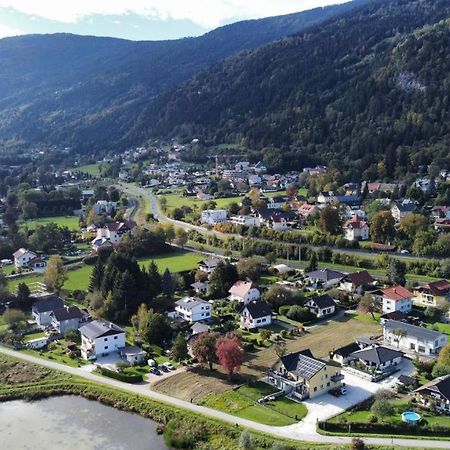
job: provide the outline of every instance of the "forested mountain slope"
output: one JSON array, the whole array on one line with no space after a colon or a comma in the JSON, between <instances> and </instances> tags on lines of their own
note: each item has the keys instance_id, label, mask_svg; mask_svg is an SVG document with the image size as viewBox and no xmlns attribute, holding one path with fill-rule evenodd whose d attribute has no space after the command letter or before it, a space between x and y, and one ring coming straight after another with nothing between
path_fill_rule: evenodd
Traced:
<instances>
[{"instance_id":1,"label":"forested mountain slope","mask_svg":"<svg viewBox=\"0 0 450 450\"><path fill-rule=\"evenodd\" d=\"M434 162L440 166L449 165L450 123L450 0L390 0L374 2L279 42L229 58L213 66L170 94L163 95L156 104L150 104L141 116L136 133L145 129L141 123L158 124L150 130L153 135L172 135L184 138L201 137L210 143L242 143L251 148L265 150L256 157L263 156L268 165L274 170L306 166L318 162L328 163L354 176L372 179L399 176L417 171L420 166Z\"/></svg>"},{"instance_id":2,"label":"forested mountain slope","mask_svg":"<svg viewBox=\"0 0 450 450\"><path fill-rule=\"evenodd\" d=\"M137 144L139 137L147 130L139 130L138 134L128 135L142 109L152 101L153 97L188 80L213 63L245 49L252 49L297 32L371 0L357 0L349 3L283 16L259 20L241 22L217 29L200 37L168 41L138 42L116 39L62 34L22 36L0 40L0 136L4 147L22 142L26 145L46 144L67 145L78 151L87 151L114 148L123 148L129 143Z\"/></svg>"}]
</instances>

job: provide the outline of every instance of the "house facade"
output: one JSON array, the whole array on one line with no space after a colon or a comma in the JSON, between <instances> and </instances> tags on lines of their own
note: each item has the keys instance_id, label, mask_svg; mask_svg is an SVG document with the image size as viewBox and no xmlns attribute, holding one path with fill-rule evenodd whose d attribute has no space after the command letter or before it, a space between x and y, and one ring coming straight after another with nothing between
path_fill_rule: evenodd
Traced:
<instances>
[{"instance_id":1,"label":"house facade","mask_svg":"<svg viewBox=\"0 0 450 450\"><path fill-rule=\"evenodd\" d=\"M227 212L228 211L219 209L217 210L206 210L202 212L201 217L201 223L209 225L213 225L226 223L227 219Z\"/></svg>"},{"instance_id":2,"label":"house facade","mask_svg":"<svg viewBox=\"0 0 450 450\"><path fill-rule=\"evenodd\" d=\"M65 307L53 310L50 314L51 321L51 325L58 333L62 335L69 330L77 330L80 326L85 316L82 312L78 307L74 307L64 306Z\"/></svg>"},{"instance_id":3,"label":"house facade","mask_svg":"<svg viewBox=\"0 0 450 450\"><path fill-rule=\"evenodd\" d=\"M229 299L233 301L238 301L245 305L252 301L260 300L261 295L259 290L253 282L248 280L238 280L229 290Z\"/></svg>"},{"instance_id":4,"label":"house facade","mask_svg":"<svg viewBox=\"0 0 450 450\"><path fill-rule=\"evenodd\" d=\"M95 320L80 327L81 341L81 354L84 359L89 360L93 360L103 356L106 356L115 352L119 352L119 349L125 347L125 331L113 323Z\"/></svg>"},{"instance_id":5,"label":"house facade","mask_svg":"<svg viewBox=\"0 0 450 450\"><path fill-rule=\"evenodd\" d=\"M136 227L136 223L129 221L124 221L120 222L114 222L105 224L103 227L97 229L97 234L96 238L92 242L93 246L96 241L103 239L108 241L114 246L119 245L124 236L132 231Z\"/></svg>"},{"instance_id":6,"label":"house facade","mask_svg":"<svg viewBox=\"0 0 450 450\"><path fill-rule=\"evenodd\" d=\"M381 290L382 296L382 308L383 314L385 314L398 311L406 314L410 312L412 308L412 301L414 294L404 287L399 285Z\"/></svg>"},{"instance_id":7,"label":"house facade","mask_svg":"<svg viewBox=\"0 0 450 450\"><path fill-rule=\"evenodd\" d=\"M356 214L356 215L349 220L344 224L344 236L346 240L353 241L363 241L369 239L369 227L366 221L363 220L360 216Z\"/></svg>"},{"instance_id":8,"label":"house facade","mask_svg":"<svg viewBox=\"0 0 450 450\"><path fill-rule=\"evenodd\" d=\"M175 310L178 317L182 319L191 323L203 320L206 320L211 318L212 307L208 302L197 297L186 297L175 302Z\"/></svg>"},{"instance_id":9,"label":"house facade","mask_svg":"<svg viewBox=\"0 0 450 450\"><path fill-rule=\"evenodd\" d=\"M450 301L450 283L446 280L440 280L438 281L432 282L415 288L414 291L415 298L414 299L415 302L420 303L426 305L436 306L438 302L443 301Z\"/></svg>"},{"instance_id":10,"label":"house facade","mask_svg":"<svg viewBox=\"0 0 450 450\"><path fill-rule=\"evenodd\" d=\"M29 263L34 259L37 258L37 254L29 250L24 248L20 248L20 249L13 253L15 267L18 269L28 268Z\"/></svg>"},{"instance_id":11,"label":"house facade","mask_svg":"<svg viewBox=\"0 0 450 450\"><path fill-rule=\"evenodd\" d=\"M395 347L400 350L413 353L434 356L438 355L441 348L447 344L448 339L446 335L436 331L406 323L392 320L387 320L383 325L383 333L384 343Z\"/></svg>"},{"instance_id":12,"label":"house facade","mask_svg":"<svg viewBox=\"0 0 450 450\"><path fill-rule=\"evenodd\" d=\"M429 382L414 391L417 395L421 404L442 414L450 415L450 375L445 375Z\"/></svg>"},{"instance_id":13,"label":"house facade","mask_svg":"<svg viewBox=\"0 0 450 450\"><path fill-rule=\"evenodd\" d=\"M37 325L41 327L46 327L51 325L52 321L52 317L51 315L53 311L64 308L64 302L61 298L51 295L34 302L32 306L32 316Z\"/></svg>"},{"instance_id":14,"label":"house facade","mask_svg":"<svg viewBox=\"0 0 450 450\"><path fill-rule=\"evenodd\" d=\"M376 280L371 276L367 270L363 270L358 272L350 273L346 275L341 279L339 284L339 288L347 292L354 292L358 291L358 290L362 292L365 286L372 285L376 284Z\"/></svg>"},{"instance_id":15,"label":"house facade","mask_svg":"<svg viewBox=\"0 0 450 450\"><path fill-rule=\"evenodd\" d=\"M312 354L310 350L304 350L299 352L286 355L279 360L274 369L268 372L268 381L286 394L298 400L303 400L316 397L342 385L342 381L344 377L341 373L341 368L327 362L315 358Z\"/></svg>"},{"instance_id":16,"label":"house facade","mask_svg":"<svg viewBox=\"0 0 450 450\"><path fill-rule=\"evenodd\" d=\"M336 303L332 297L326 294L321 296L311 298L306 304L311 312L318 318L326 317L335 313L336 309Z\"/></svg>"},{"instance_id":17,"label":"house facade","mask_svg":"<svg viewBox=\"0 0 450 450\"><path fill-rule=\"evenodd\" d=\"M241 316L240 323L241 328L250 330L270 325L272 322L272 311L270 305L263 301L252 301L246 305L241 309L240 316Z\"/></svg>"}]
</instances>

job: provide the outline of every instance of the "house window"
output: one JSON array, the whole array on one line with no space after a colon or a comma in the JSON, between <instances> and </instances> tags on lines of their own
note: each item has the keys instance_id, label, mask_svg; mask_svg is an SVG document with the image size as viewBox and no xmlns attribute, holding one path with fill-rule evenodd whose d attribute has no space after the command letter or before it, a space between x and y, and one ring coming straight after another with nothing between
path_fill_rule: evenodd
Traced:
<instances>
[{"instance_id":1,"label":"house window","mask_svg":"<svg viewBox=\"0 0 450 450\"><path fill-rule=\"evenodd\" d=\"M119 338L116 336L114 336L114 340L117 340Z\"/></svg>"},{"instance_id":2,"label":"house window","mask_svg":"<svg viewBox=\"0 0 450 450\"><path fill-rule=\"evenodd\" d=\"M330 382L327 382L327 387L330 387Z\"/></svg>"},{"instance_id":3,"label":"house window","mask_svg":"<svg viewBox=\"0 0 450 450\"><path fill-rule=\"evenodd\" d=\"M317 387L314 387L313 391L316 392L317 392Z\"/></svg>"},{"instance_id":4,"label":"house window","mask_svg":"<svg viewBox=\"0 0 450 450\"><path fill-rule=\"evenodd\" d=\"M108 346L103 347L105 348L106 351L108 348Z\"/></svg>"},{"instance_id":5,"label":"house window","mask_svg":"<svg viewBox=\"0 0 450 450\"><path fill-rule=\"evenodd\" d=\"M104 338L105 343L107 340L107 338Z\"/></svg>"},{"instance_id":6,"label":"house window","mask_svg":"<svg viewBox=\"0 0 450 450\"><path fill-rule=\"evenodd\" d=\"M261 323L261 319L259 319L258 318L257 323Z\"/></svg>"}]
</instances>

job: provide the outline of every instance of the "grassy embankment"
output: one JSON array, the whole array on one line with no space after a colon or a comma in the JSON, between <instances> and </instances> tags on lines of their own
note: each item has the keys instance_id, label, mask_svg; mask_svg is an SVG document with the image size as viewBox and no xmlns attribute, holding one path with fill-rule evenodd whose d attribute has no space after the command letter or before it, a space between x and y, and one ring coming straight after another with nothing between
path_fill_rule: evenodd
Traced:
<instances>
[{"instance_id":1,"label":"grassy embankment","mask_svg":"<svg viewBox=\"0 0 450 450\"><path fill-rule=\"evenodd\" d=\"M0 355L0 401L20 399L35 400L54 395L64 395L68 394L79 395L125 411L133 412L160 423L162 428L166 428L165 436L168 440L174 435L191 440L192 445L186 448L218 450L233 450L237 449L241 428L237 427L174 407L164 403L156 402L146 397L107 387L97 383L86 381L80 378L12 358ZM311 449L344 449L344 445L332 447L328 445L285 441L290 448L302 450ZM253 435L256 442L255 450L269 449L275 440L269 436L254 432Z\"/></svg>"}]
</instances>

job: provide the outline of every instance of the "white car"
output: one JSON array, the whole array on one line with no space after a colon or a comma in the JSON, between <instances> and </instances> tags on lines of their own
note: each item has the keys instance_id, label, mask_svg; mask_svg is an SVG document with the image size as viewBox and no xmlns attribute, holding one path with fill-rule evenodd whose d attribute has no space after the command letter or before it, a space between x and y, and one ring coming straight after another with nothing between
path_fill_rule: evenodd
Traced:
<instances>
[{"instance_id":1,"label":"white car","mask_svg":"<svg viewBox=\"0 0 450 450\"><path fill-rule=\"evenodd\" d=\"M162 365L164 366L169 370L175 370L175 367L169 362L167 362Z\"/></svg>"},{"instance_id":2,"label":"white car","mask_svg":"<svg viewBox=\"0 0 450 450\"><path fill-rule=\"evenodd\" d=\"M157 365L156 361L153 359L149 359L148 361L148 365L151 367L156 367Z\"/></svg>"}]
</instances>

